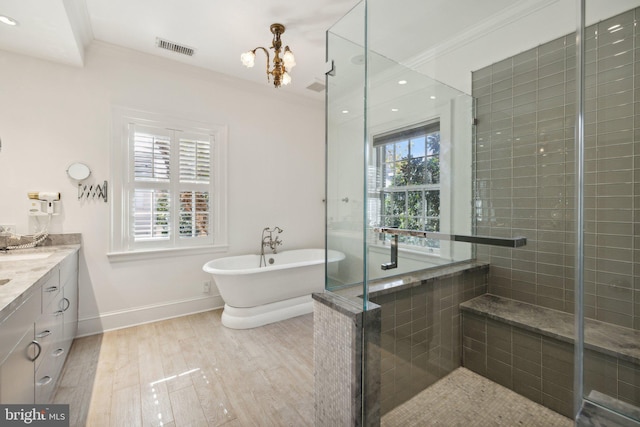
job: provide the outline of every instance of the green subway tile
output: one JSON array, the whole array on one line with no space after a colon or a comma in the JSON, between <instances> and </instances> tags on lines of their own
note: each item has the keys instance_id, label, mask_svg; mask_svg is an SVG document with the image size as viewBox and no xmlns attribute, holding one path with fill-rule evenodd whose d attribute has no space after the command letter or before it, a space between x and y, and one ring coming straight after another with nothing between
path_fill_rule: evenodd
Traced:
<instances>
[{"instance_id":1,"label":"green subway tile","mask_svg":"<svg viewBox=\"0 0 640 427\"><path fill-rule=\"evenodd\" d=\"M640 387L635 387L624 382L618 381L618 398L623 401L631 404L635 406L640 406Z\"/></svg>"},{"instance_id":2,"label":"green subway tile","mask_svg":"<svg viewBox=\"0 0 640 427\"><path fill-rule=\"evenodd\" d=\"M498 360L488 356L486 360L487 367L485 376L493 381L508 388L512 388L513 384L512 368L511 365L502 362Z\"/></svg>"},{"instance_id":3,"label":"green subway tile","mask_svg":"<svg viewBox=\"0 0 640 427\"><path fill-rule=\"evenodd\" d=\"M539 57L546 57L550 55L557 55L559 50L564 50L566 43L566 39L563 35L563 37L558 38L543 44L538 47L538 51Z\"/></svg>"},{"instance_id":4,"label":"green subway tile","mask_svg":"<svg viewBox=\"0 0 640 427\"><path fill-rule=\"evenodd\" d=\"M595 319L605 322L629 328L633 328L634 321L633 316L617 312L610 311L596 307Z\"/></svg>"},{"instance_id":5,"label":"green subway tile","mask_svg":"<svg viewBox=\"0 0 640 427\"><path fill-rule=\"evenodd\" d=\"M533 62L535 63L537 61L538 53L537 47L520 53L513 57L513 64L514 72L522 68L526 63Z\"/></svg>"},{"instance_id":6,"label":"green subway tile","mask_svg":"<svg viewBox=\"0 0 640 427\"><path fill-rule=\"evenodd\" d=\"M541 354L540 352L533 352L529 355L526 351L528 350L523 347L517 346L514 345L514 353L512 361L513 363L513 367L530 374L540 378L542 377Z\"/></svg>"},{"instance_id":7,"label":"green subway tile","mask_svg":"<svg viewBox=\"0 0 640 427\"><path fill-rule=\"evenodd\" d=\"M632 385L636 387L640 387L640 366L626 361L620 360L618 363L618 374L619 380L628 384Z\"/></svg>"},{"instance_id":8,"label":"green subway tile","mask_svg":"<svg viewBox=\"0 0 640 427\"><path fill-rule=\"evenodd\" d=\"M625 70L628 74L627 75L631 76L633 69L633 59L634 51L627 51L615 56L610 56L603 59L599 59L597 63L599 75L604 75L607 71L612 70L618 71L625 66L629 67Z\"/></svg>"},{"instance_id":9,"label":"green subway tile","mask_svg":"<svg viewBox=\"0 0 640 427\"><path fill-rule=\"evenodd\" d=\"M561 399L543 392L542 395L542 404L547 407L569 418L573 418L573 411L572 392L566 391L567 396L563 395Z\"/></svg>"}]
</instances>

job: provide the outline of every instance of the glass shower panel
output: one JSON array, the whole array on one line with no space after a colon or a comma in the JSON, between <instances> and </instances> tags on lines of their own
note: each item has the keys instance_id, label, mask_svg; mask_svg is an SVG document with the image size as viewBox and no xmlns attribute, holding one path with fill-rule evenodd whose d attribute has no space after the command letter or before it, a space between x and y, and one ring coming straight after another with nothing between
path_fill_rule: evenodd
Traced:
<instances>
[{"instance_id":1,"label":"glass shower panel","mask_svg":"<svg viewBox=\"0 0 640 427\"><path fill-rule=\"evenodd\" d=\"M452 327L426 324L426 340L415 333L413 294L390 301L386 294L373 300L383 306L382 343L391 342L383 358L381 396L383 417L393 415L394 409L415 398L422 389L447 374L446 369L459 367L445 357L455 353L457 363L569 418L574 417L571 335L559 341L556 332L543 330L549 314L557 314L563 322L552 322L565 332L573 325L574 296L573 279L574 256L573 157L575 110L575 59L576 2L572 0L548 2L497 0L489 2L462 1L446 2L405 1L402 6L383 0L367 0L367 150L370 188L367 219L379 217L382 225L392 227L434 226L433 215L415 215L430 204L424 191L434 190L435 181L425 178L414 160L428 157L429 146L413 151L413 139L422 127L427 137L439 122L440 142L440 176L440 216L446 203L452 204L437 225L444 234L466 234L504 238L527 237L527 246L517 249L479 245L473 250L464 244L449 257L452 261L472 257L490 265L483 300L516 307L521 311L543 313L535 319L502 319L490 308L465 317L458 301L441 312L436 311L451 300L449 295L426 299L427 317L435 311L434 321L451 320ZM461 345L442 347L443 339L462 329ZM393 326L385 326L385 304L394 307ZM368 236L370 254L379 236L372 232ZM444 162L445 149L452 150L450 163ZM448 253L447 241L439 241L441 251ZM370 262L369 278L377 263ZM442 130L451 132L446 142ZM458 314L463 328L457 328ZM426 355L414 356L426 348ZM410 307L409 313L397 311ZM416 384L422 378L428 382Z\"/></svg>"},{"instance_id":2,"label":"glass shower panel","mask_svg":"<svg viewBox=\"0 0 640 427\"><path fill-rule=\"evenodd\" d=\"M636 420L640 420L640 258L640 121L638 82L640 71L640 32L636 24L640 18L640 1L607 2L586 0L585 57L584 196L584 304L582 309L584 332L582 396L586 399L585 407L591 404Z\"/></svg>"},{"instance_id":3,"label":"glass shower panel","mask_svg":"<svg viewBox=\"0 0 640 427\"><path fill-rule=\"evenodd\" d=\"M335 75L327 79L327 247L347 254L335 271L328 271L328 290L341 290L353 285L366 302L367 283L427 267L426 259L440 263L471 258L490 265L485 285L488 299L542 315L508 320L508 327L497 323L497 313L488 313L485 321L476 310L470 320L484 327L462 329L462 343L444 350L439 345L446 333L435 333L414 346L412 301L383 293L374 301L382 305L382 347L391 357L382 359L382 370L394 368L393 386L382 371L380 400L383 415L413 397L405 391L420 392L417 377L439 378L443 361L453 361L571 419L583 402L640 420L640 354L637 347L640 340L640 163L638 78L639 70L638 0L586 0L584 150L576 150L577 73L575 0L514 2L510 0L438 2L409 0L399 4L382 0L365 0L328 32L328 59L333 60ZM398 267L384 270L380 266L390 261L389 237L378 227L393 227L504 238L527 237L527 246L517 249L456 243L447 240L407 238L399 244ZM417 372L412 358L425 344L438 354L423 359L430 372ZM443 302L451 302L449 295L426 300L432 316ZM573 322L585 331L583 347L574 348ZM457 332L456 316L462 317L457 303L446 308L454 323L448 332ZM584 210L576 201L577 194L584 194ZM392 298L393 317L384 306ZM386 319L404 323L384 324ZM584 180L575 174L583 169Z\"/></svg>"},{"instance_id":4,"label":"glass shower panel","mask_svg":"<svg viewBox=\"0 0 640 427\"><path fill-rule=\"evenodd\" d=\"M390 247L391 235L376 233L375 228L385 227L443 233L471 235L471 182L473 102L471 96L448 86L376 52L374 44L370 42L368 52L367 134L367 196L368 261L367 278L372 280L429 268L471 258L471 244L411 236L400 236L397 268L382 270L381 265L390 262Z\"/></svg>"},{"instance_id":5,"label":"glass shower panel","mask_svg":"<svg viewBox=\"0 0 640 427\"><path fill-rule=\"evenodd\" d=\"M364 249L364 208L365 200L364 179L365 175L364 162L364 129L365 57L364 44L365 4L360 3L331 28L327 31L327 61L333 66L327 77L326 121L327 155L326 243L328 249L336 250L345 254L345 258L327 272L326 288L334 292L354 285L361 290L365 262ZM354 295L358 295L357 288Z\"/></svg>"}]
</instances>

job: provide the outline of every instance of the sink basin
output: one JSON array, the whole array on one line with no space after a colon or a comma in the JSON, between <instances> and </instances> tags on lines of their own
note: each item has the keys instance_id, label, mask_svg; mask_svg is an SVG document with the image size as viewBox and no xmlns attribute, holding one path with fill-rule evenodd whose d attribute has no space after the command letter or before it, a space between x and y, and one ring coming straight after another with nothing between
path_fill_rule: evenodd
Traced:
<instances>
[{"instance_id":1,"label":"sink basin","mask_svg":"<svg viewBox=\"0 0 640 427\"><path fill-rule=\"evenodd\" d=\"M10 280L11 279L0 279L0 286L7 284Z\"/></svg>"},{"instance_id":2,"label":"sink basin","mask_svg":"<svg viewBox=\"0 0 640 427\"><path fill-rule=\"evenodd\" d=\"M0 262L7 261L5 262L10 262L28 260L44 259L49 257L52 253L38 253L18 254L14 254L8 253L10 254L0 254Z\"/></svg>"}]
</instances>

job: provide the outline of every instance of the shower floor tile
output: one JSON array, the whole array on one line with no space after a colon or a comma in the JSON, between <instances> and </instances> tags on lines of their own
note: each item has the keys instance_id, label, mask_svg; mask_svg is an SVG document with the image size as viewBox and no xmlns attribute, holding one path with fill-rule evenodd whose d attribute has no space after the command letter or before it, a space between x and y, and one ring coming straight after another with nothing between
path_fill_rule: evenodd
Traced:
<instances>
[{"instance_id":1,"label":"shower floor tile","mask_svg":"<svg viewBox=\"0 0 640 427\"><path fill-rule=\"evenodd\" d=\"M451 427L455 426L510 427L514 426L549 427L573 426L573 421L465 368L459 368L416 396L388 413L382 418L381 427L438 426Z\"/></svg>"}]
</instances>

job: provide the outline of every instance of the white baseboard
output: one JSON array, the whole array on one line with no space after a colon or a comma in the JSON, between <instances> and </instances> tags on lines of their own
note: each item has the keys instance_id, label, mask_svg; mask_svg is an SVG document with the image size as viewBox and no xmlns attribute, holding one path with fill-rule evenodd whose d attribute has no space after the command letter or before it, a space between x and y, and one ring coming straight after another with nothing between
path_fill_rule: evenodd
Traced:
<instances>
[{"instance_id":1,"label":"white baseboard","mask_svg":"<svg viewBox=\"0 0 640 427\"><path fill-rule=\"evenodd\" d=\"M306 295L253 307L240 308L229 306L225 304L221 319L221 323L225 326L232 329L248 329L257 327L313 312L313 301L311 295Z\"/></svg>"},{"instance_id":2,"label":"white baseboard","mask_svg":"<svg viewBox=\"0 0 640 427\"><path fill-rule=\"evenodd\" d=\"M218 294L217 296L202 297L140 307L136 307L129 309L103 313L98 316L79 319L77 337L87 336L138 325L182 316L224 307L224 302Z\"/></svg>"}]
</instances>

